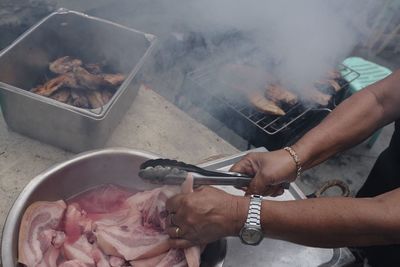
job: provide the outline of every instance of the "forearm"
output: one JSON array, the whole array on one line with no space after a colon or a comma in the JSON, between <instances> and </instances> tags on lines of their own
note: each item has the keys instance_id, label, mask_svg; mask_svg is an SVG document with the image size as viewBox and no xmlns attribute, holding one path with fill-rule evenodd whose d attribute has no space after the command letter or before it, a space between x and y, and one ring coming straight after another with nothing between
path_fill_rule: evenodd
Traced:
<instances>
[{"instance_id":1,"label":"forearm","mask_svg":"<svg viewBox=\"0 0 400 267\"><path fill-rule=\"evenodd\" d=\"M400 229L399 225L400 217L400 212L396 205L384 199L374 198L366 199L344 198L322 198L320 199L312 199L293 201L264 201L262 205L262 228L266 237L288 241L309 246L324 247L333 247L354 246L377 245L400 243Z\"/></svg>"},{"instance_id":2,"label":"forearm","mask_svg":"<svg viewBox=\"0 0 400 267\"><path fill-rule=\"evenodd\" d=\"M400 73L398 72L386 79L371 86L352 96L341 104L322 122L316 127L310 131L301 139L296 143L293 147L299 155L305 169L312 167L320 163L335 154L359 143L365 139L378 129L395 119L398 115L400 108L397 103L400 86Z\"/></svg>"}]
</instances>

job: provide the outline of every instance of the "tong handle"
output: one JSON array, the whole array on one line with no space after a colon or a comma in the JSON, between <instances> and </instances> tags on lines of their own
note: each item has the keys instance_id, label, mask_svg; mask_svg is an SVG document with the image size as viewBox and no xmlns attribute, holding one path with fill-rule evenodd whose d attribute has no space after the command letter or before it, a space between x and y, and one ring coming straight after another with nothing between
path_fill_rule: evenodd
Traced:
<instances>
[{"instance_id":1,"label":"tong handle","mask_svg":"<svg viewBox=\"0 0 400 267\"><path fill-rule=\"evenodd\" d=\"M237 176L239 177L233 176L205 176L194 173L193 172L193 177L194 185L228 185L237 187L241 188L242 187L247 187L250 183L252 179L252 177L244 176Z\"/></svg>"},{"instance_id":2,"label":"tong handle","mask_svg":"<svg viewBox=\"0 0 400 267\"><path fill-rule=\"evenodd\" d=\"M206 176L196 173L192 173L194 186L209 185L220 185L233 186L239 188L247 187L250 183L253 178L248 176ZM156 182L161 182L165 184L169 184L178 185L182 184L185 180L187 175L187 171L179 171L181 172L172 173L167 175L160 181L153 181ZM285 189L289 189L290 185L289 183L283 183L282 186Z\"/></svg>"},{"instance_id":3,"label":"tong handle","mask_svg":"<svg viewBox=\"0 0 400 267\"><path fill-rule=\"evenodd\" d=\"M187 173L192 173L195 186L204 185L231 185L240 188L248 186L253 178L244 174L232 172L215 171L211 171L186 163L168 159L157 159L153 160L149 160L143 163L140 167L139 176L148 180L153 183L176 185L182 184L186 178ZM289 183L283 183L282 186L285 189L289 189L290 185ZM149 171L150 168L154 171Z\"/></svg>"}]
</instances>

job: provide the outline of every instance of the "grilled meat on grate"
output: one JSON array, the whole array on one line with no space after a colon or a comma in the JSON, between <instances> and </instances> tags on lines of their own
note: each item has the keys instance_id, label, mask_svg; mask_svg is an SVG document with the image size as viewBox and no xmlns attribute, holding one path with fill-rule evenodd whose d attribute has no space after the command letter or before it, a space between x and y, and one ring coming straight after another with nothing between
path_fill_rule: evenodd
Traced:
<instances>
[{"instance_id":1,"label":"grilled meat on grate","mask_svg":"<svg viewBox=\"0 0 400 267\"><path fill-rule=\"evenodd\" d=\"M290 105L294 105L296 104L298 100L296 95L283 87L279 85L269 85L271 86L267 86L265 93L266 97L270 100L276 103L282 102L286 103Z\"/></svg>"},{"instance_id":2,"label":"grilled meat on grate","mask_svg":"<svg viewBox=\"0 0 400 267\"><path fill-rule=\"evenodd\" d=\"M247 95L247 96L250 102L255 108L261 112L273 115L277 115L280 116L285 115L285 111L282 110L277 104L272 101L268 100L261 92L252 92Z\"/></svg>"}]
</instances>

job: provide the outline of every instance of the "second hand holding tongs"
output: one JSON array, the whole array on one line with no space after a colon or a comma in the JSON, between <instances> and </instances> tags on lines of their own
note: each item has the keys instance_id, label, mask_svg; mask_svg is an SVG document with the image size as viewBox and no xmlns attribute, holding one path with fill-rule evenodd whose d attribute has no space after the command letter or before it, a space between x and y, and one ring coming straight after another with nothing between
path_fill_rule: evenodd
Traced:
<instances>
[{"instance_id":1,"label":"second hand holding tongs","mask_svg":"<svg viewBox=\"0 0 400 267\"><path fill-rule=\"evenodd\" d=\"M239 188L248 187L253 177L248 176L237 172L213 171L208 170L186 163L168 159L155 159L153 160L149 160L143 163L140 167L139 176L151 183L169 185L181 185L185 180L188 174L191 173L193 177L194 186L207 185L229 185ZM290 185L287 183L282 184L283 188L288 189Z\"/></svg>"}]
</instances>

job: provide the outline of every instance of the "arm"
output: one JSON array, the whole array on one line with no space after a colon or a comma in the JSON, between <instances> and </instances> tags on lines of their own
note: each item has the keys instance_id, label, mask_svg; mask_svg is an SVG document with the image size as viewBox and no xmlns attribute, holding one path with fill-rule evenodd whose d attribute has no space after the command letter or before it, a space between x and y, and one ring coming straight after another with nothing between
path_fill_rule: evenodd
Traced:
<instances>
[{"instance_id":1,"label":"arm","mask_svg":"<svg viewBox=\"0 0 400 267\"><path fill-rule=\"evenodd\" d=\"M322 123L310 131L293 146L301 159L305 169L310 168L322 162L338 152L342 151L359 143L365 139L378 129L400 117L400 70L394 73L383 80L367 87L352 96L339 105Z\"/></svg>"},{"instance_id":2,"label":"arm","mask_svg":"<svg viewBox=\"0 0 400 267\"><path fill-rule=\"evenodd\" d=\"M267 237L281 239L309 246L328 247L359 246L371 245L400 244L400 209L398 204L400 200L400 191L399 189L375 198L365 199L345 198L325 198L286 202L268 201L264 202L262 225Z\"/></svg>"},{"instance_id":3,"label":"arm","mask_svg":"<svg viewBox=\"0 0 400 267\"><path fill-rule=\"evenodd\" d=\"M287 201L263 201L261 216L262 228L266 237L288 241L309 246L326 247L360 246L371 245L400 244L400 208L398 204L400 200L400 188L374 198L357 199L353 198L327 198ZM172 246L183 247L195 244L206 244L226 236L237 236L246 219L250 198L231 195L212 187L203 187L190 194L175 196L167 201L167 209L176 213L173 222L183 230L180 237L171 241ZM175 226L172 226L169 234L175 239Z\"/></svg>"}]
</instances>

